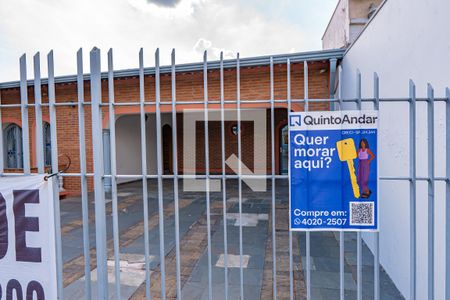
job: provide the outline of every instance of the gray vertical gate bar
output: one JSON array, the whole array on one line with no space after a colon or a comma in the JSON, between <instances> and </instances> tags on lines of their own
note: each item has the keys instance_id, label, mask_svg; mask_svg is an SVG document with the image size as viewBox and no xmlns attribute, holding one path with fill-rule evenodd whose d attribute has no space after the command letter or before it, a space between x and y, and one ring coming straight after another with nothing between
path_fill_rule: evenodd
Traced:
<instances>
[{"instance_id":1,"label":"gray vertical gate bar","mask_svg":"<svg viewBox=\"0 0 450 300\"><path fill-rule=\"evenodd\" d=\"M4 157L3 146L4 148L3 141L3 129L2 114L2 110L1 106L2 104L1 91L0 93L0 176L2 176L4 172Z\"/></svg>"},{"instance_id":2,"label":"gray vertical gate bar","mask_svg":"<svg viewBox=\"0 0 450 300\"><path fill-rule=\"evenodd\" d=\"M343 103L342 86L342 67L340 64L338 67L338 73L339 83L338 87L339 99L339 106L340 110L343 110Z\"/></svg>"},{"instance_id":3,"label":"gray vertical gate bar","mask_svg":"<svg viewBox=\"0 0 450 300\"><path fill-rule=\"evenodd\" d=\"M446 290L445 291L445 299L450 300L450 89L446 87L446 95L447 99L446 104L446 163L446 175L447 179L446 181L445 204L445 216L446 220L445 237L445 259L446 263L445 272L446 276L445 281Z\"/></svg>"},{"instance_id":4,"label":"gray vertical gate bar","mask_svg":"<svg viewBox=\"0 0 450 300\"><path fill-rule=\"evenodd\" d=\"M339 234L339 262L340 268L339 266L340 272L340 300L344 300L345 294L344 272L345 264L344 265L345 242L344 244L345 235L344 231L340 231ZM338 87L338 92L339 98L338 96L339 104L339 109L343 111L343 105L342 84L342 67L340 64L338 67L339 84Z\"/></svg>"},{"instance_id":5,"label":"gray vertical gate bar","mask_svg":"<svg viewBox=\"0 0 450 300\"><path fill-rule=\"evenodd\" d=\"M357 109L360 110L362 109L362 105L361 88L361 74L359 69L357 69L356 74L356 89L357 105Z\"/></svg>"},{"instance_id":6,"label":"gray vertical gate bar","mask_svg":"<svg viewBox=\"0 0 450 300\"><path fill-rule=\"evenodd\" d=\"M162 164L162 149L161 151L162 144L161 123L160 100L160 72L159 49L157 49L155 53L155 81L156 103L156 128L157 150L157 157L158 191L159 223L159 235L160 257L161 285L161 297L163 300L166 299L166 293L165 284L166 280L165 275L165 258L164 235L164 208L163 197Z\"/></svg>"},{"instance_id":7,"label":"gray vertical gate bar","mask_svg":"<svg viewBox=\"0 0 450 300\"><path fill-rule=\"evenodd\" d=\"M307 300L311 300L311 258L310 247L311 249L310 242L310 231L306 231L306 276L307 296ZM304 112L309 111L309 100L308 102L309 95L309 91L308 70L308 66L307 61L304 61L304 104Z\"/></svg>"},{"instance_id":8,"label":"gray vertical gate bar","mask_svg":"<svg viewBox=\"0 0 450 300\"><path fill-rule=\"evenodd\" d=\"M177 154L178 156L177 137L177 121L176 98L176 80L175 49L173 48L171 56L171 80L172 102L172 131L173 167L174 179L173 177L174 191L175 215L175 236L176 258L176 269L177 291L177 299L182 300L181 287L181 275L180 244L179 221L179 202L178 171L178 161Z\"/></svg>"},{"instance_id":9,"label":"gray vertical gate bar","mask_svg":"<svg viewBox=\"0 0 450 300\"><path fill-rule=\"evenodd\" d=\"M416 300L416 140L417 136L416 127L416 88L413 81L409 79L409 98L410 96L409 118L410 128L409 126L410 138L409 150L410 154L410 175L411 179L410 184L410 247L410 300Z\"/></svg>"},{"instance_id":10,"label":"gray vertical gate bar","mask_svg":"<svg viewBox=\"0 0 450 300\"><path fill-rule=\"evenodd\" d=\"M362 300L362 240L361 231L357 231L357 298L358 300ZM361 91L361 74L359 70L360 69L357 69L356 80L357 81L356 85L357 105L357 110L361 110L362 106Z\"/></svg>"},{"instance_id":11,"label":"gray vertical gate bar","mask_svg":"<svg viewBox=\"0 0 450 300\"><path fill-rule=\"evenodd\" d=\"M344 249L345 245L344 240L345 236L343 231L340 231L339 234L339 246L340 252L339 256L340 262L340 300L344 300L345 294L344 273L344 267L345 269L344 262Z\"/></svg>"},{"instance_id":12,"label":"gray vertical gate bar","mask_svg":"<svg viewBox=\"0 0 450 300\"><path fill-rule=\"evenodd\" d=\"M22 144L23 166L24 174L30 174L31 170L30 169L30 161L29 138L29 132L28 109L28 96L27 79L26 60L26 56L27 55L23 54L20 59L20 86L21 108L22 134Z\"/></svg>"},{"instance_id":13,"label":"gray vertical gate bar","mask_svg":"<svg viewBox=\"0 0 450 300\"><path fill-rule=\"evenodd\" d=\"M146 299L151 299L150 282L149 252L149 239L148 200L147 175L146 142L146 123L145 108L144 104L145 100L144 87L144 71L143 52L142 47L139 52L139 78L140 100L140 130L141 152L141 161L142 183L144 218L144 244L145 267L146 289Z\"/></svg>"},{"instance_id":14,"label":"gray vertical gate bar","mask_svg":"<svg viewBox=\"0 0 450 300\"><path fill-rule=\"evenodd\" d=\"M289 290L290 300L294 300L294 259L292 255L292 231L289 227ZM291 111L291 62L289 57L286 64L286 70L287 92L287 96L288 106L287 113L288 127L289 125L289 115ZM292 167L288 166L288 176L289 196L291 193L291 168ZM291 158L291 151L290 140L288 135L288 162ZM290 203L289 205L289 220L291 214Z\"/></svg>"},{"instance_id":15,"label":"gray vertical gate bar","mask_svg":"<svg viewBox=\"0 0 450 300\"><path fill-rule=\"evenodd\" d=\"M34 57L34 84L35 106L35 124L36 150L36 160L38 171L40 174L44 173L44 159L43 136L42 109L41 84L40 59L40 55L38 51Z\"/></svg>"},{"instance_id":16,"label":"gray vertical gate bar","mask_svg":"<svg viewBox=\"0 0 450 300\"><path fill-rule=\"evenodd\" d=\"M270 57L270 88L271 126L271 168L272 202L272 247L273 269L273 298L277 300L277 278L276 273L277 269L276 256L276 204L275 197L276 199L275 188L275 172L274 168L275 164L275 140L274 138L275 134L274 117L275 119L274 106L274 87L273 64L273 57Z\"/></svg>"},{"instance_id":17,"label":"gray vertical gate bar","mask_svg":"<svg viewBox=\"0 0 450 300\"><path fill-rule=\"evenodd\" d=\"M110 156L111 180L110 178L111 186L112 212L113 224L113 237L114 257L115 265L114 263L115 277L115 287L116 299L121 299L120 262L119 230L118 209L117 181L116 174L117 176L116 157L116 141L115 118L115 110L114 105L115 101L114 84L113 50L111 48L108 52L108 84L109 112L110 146Z\"/></svg>"},{"instance_id":18,"label":"gray vertical gate bar","mask_svg":"<svg viewBox=\"0 0 450 300\"><path fill-rule=\"evenodd\" d=\"M427 104L428 142L428 299L434 299L434 91L431 85L429 83L427 86Z\"/></svg>"},{"instance_id":19,"label":"gray vertical gate bar","mask_svg":"<svg viewBox=\"0 0 450 300\"><path fill-rule=\"evenodd\" d=\"M379 233L378 231L374 233L374 300L379 300L380 298L380 294L379 271L380 266L379 257ZM374 109L379 112L379 78L377 74L378 73L374 73ZM377 224L378 226L379 228L379 224Z\"/></svg>"},{"instance_id":20,"label":"gray vertical gate bar","mask_svg":"<svg viewBox=\"0 0 450 300\"><path fill-rule=\"evenodd\" d=\"M57 123L55 89L54 67L53 50L47 54L48 66L48 93L49 105L51 140L52 172L58 172L58 159L57 136ZM57 288L59 299L64 299L63 290L63 271L62 248L60 213L59 191L58 180L57 176L53 176L53 187L54 209L55 213L54 217L55 229L56 256L57 278Z\"/></svg>"},{"instance_id":21,"label":"gray vertical gate bar","mask_svg":"<svg viewBox=\"0 0 450 300\"><path fill-rule=\"evenodd\" d=\"M209 158L209 145L208 110L208 94L207 59L207 52L205 49L203 60L203 73L204 95L204 125L205 161L206 188L206 195L207 217L207 225L208 257L208 295L209 299L212 299L212 257L211 250L212 252L211 237L211 232L210 209L210 181Z\"/></svg>"},{"instance_id":22,"label":"gray vertical gate bar","mask_svg":"<svg viewBox=\"0 0 450 300\"><path fill-rule=\"evenodd\" d=\"M226 199L227 201L226 180L225 149L225 125L224 118L225 120L224 111L224 81L223 58L223 51L220 54L220 97L221 119L221 149L222 171L222 190L223 210L224 250L224 289L225 299L228 300L228 252L227 229L227 206Z\"/></svg>"},{"instance_id":23,"label":"gray vertical gate bar","mask_svg":"<svg viewBox=\"0 0 450 300\"><path fill-rule=\"evenodd\" d=\"M107 255L106 234L106 213L103 180L104 171L103 164L102 126L101 110L100 105L102 100L101 91L101 78L100 55L100 49L94 47L90 53L91 91L92 134L93 146L94 183L95 215L96 239L97 273L97 299L108 299Z\"/></svg>"},{"instance_id":24,"label":"gray vertical gate bar","mask_svg":"<svg viewBox=\"0 0 450 300\"><path fill-rule=\"evenodd\" d=\"M308 102L309 97L309 93L308 78L309 74L308 69L308 62L306 61L303 62L304 70L304 107L304 111L309 111L309 100Z\"/></svg>"},{"instance_id":25,"label":"gray vertical gate bar","mask_svg":"<svg viewBox=\"0 0 450 300\"><path fill-rule=\"evenodd\" d=\"M84 98L83 60L82 49L80 48L77 53L77 83L78 105L78 119L79 141L80 172L81 190L82 213L83 233L83 249L85 269L84 268L85 276L85 299L91 300L91 270L90 263L91 265L90 252L89 221L88 187L87 185L86 166L85 123Z\"/></svg>"},{"instance_id":26,"label":"gray vertical gate bar","mask_svg":"<svg viewBox=\"0 0 450 300\"><path fill-rule=\"evenodd\" d=\"M241 300L245 299L244 298L244 289L243 258L243 241L242 218L242 173L241 138L241 117L240 81L240 56L237 52L236 64L237 78L237 119L238 141L238 177L238 190L239 212L239 242L240 264L240 294Z\"/></svg>"}]
</instances>

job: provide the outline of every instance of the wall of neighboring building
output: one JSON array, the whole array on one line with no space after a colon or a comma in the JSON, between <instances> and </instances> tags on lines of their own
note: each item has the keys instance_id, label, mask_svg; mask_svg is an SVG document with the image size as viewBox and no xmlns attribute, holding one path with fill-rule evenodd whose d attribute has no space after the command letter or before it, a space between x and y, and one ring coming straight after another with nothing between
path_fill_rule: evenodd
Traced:
<instances>
[{"instance_id":1,"label":"wall of neighboring building","mask_svg":"<svg viewBox=\"0 0 450 300\"><path fill-rule=\"evenodd\" d=\"M378 6L382 3L383 0L350 0L349 7L350 5L349 14L350 20L355 19L368 19L369 10L371 5Z\"/></svg>"},{"instance_id":2,"label":"wall of neighboring building","mask_svg":"<svg viewBox=\"0 0 450 300\"><path fill-rule=\"evenodd\" d=\"M387 1L346 54L343 59L341 84L344 98L355 98L356 94L355 74L358 68L362 73L362 97L373 97L373 73L378 72L380 83L380 97L399 97L408 98L408 82L410 78L417 84L417 97L426 97L428 82L433 85L436 97L445 97L445 87L450 86L450 45L448 19L450 8L450 2L446 0L398 0ZM383 180L380 184L380 247L381 263L405 297L409 299L409 272L410 268L409 243L409 183L389 182ZM380 140L381 145L380 176L409 176L409 112L408 103L383 103L381 107ZM417 299L426 299L427 279L427 182L418 183L417 212ZM443 183L436 183L435 218L435 287L436 299L444 299L445 271L444 257L445 251L444 223L445 225ZM444 102L439 102L435 106L436 176L445 176L445 156L445 141ZM422 101L418 105L417 146L417 160L418 176L427 176L427 158L426 104ZM365 235L366 242L372 247L372 235ZM364 105L368 108L373 106Z\"/></svg>"},{"instance_id":3,"label":"wall of neighboring building","mask_svg":"<svg viewBox=\"0 0 450 300\"><path fill-rule=\"evenodd\" d=\"M334 49L341 48L347 46L349 39L349 19L348 0L340 0L337 5L328 25L322 38L322 49Z\"/></svg>"},{"instance_id":4,"label":"wall of neighboring building","mask_svg":"<svg viewBox=\"0 0 450 300\"><path fill-rule=\"evenodd\" d=\"M383 0L340 0L337 5L328 25L322 38L322 49L333 49L347 47L350 43L354 41L361 31L362 29L369 19L369 13L371 5L378 7Z\"/></svg>"}]
</instances>

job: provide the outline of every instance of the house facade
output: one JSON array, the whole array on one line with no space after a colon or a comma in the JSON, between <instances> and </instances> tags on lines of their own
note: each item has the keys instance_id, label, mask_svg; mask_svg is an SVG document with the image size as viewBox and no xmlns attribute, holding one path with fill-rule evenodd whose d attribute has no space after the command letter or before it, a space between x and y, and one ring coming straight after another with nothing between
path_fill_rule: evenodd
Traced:
<instances>
[{"instance_id":1,"label":"house facade","mask_svg":"<svg viewBox=\"0 0 450 300\"><path fill-rule=\"evenodd\" d=\"M287 58L291 61L290 71L291 91L291 99L305 99L305 60L307 64L308 97L312 99L329 99L331 93L334 93L336 65L343 54L343 50L328 50L275 56L273 68L275 111L275 174L287 174L287 104L276 100L287 100ZM172 105L171 73L169 67L161 67L161 78L160 82L161 102L163 169L166 174L173 174L172 157L173 151L177 151L178 159L178 172L183 175L183 114L184 110L203 109L204 94L203 63L179 65L176 69L177 150L172 149ZM139 69L116 71L114 77L116 132L117 173L123 175L141 174L140 119L140 107L135 104L140 101L139 78ZM22 124L20 102L21 97L19 82L0 83L2 111L1 115L4 145L5 172L21 172L22 164L22 141L21 134L23 126L28 126L30 137L29 145L32 168L36 168L35 149L36 145L35 134L36 127L34 106L28 106L29 125ZM80 173L78 113L77 105L69 105L78 101L76 76L56 77L56 102L61 104L57 109L58 150L61 164L66 164L69 158L71 163L67 173ZM269 57L242 58L240 64L240 109L257 108L266 110L267 158L267 173L271 174L270 76ZM147 147L147 174L157 174L157 169L155 104L155 81L154 68L146 68L144 74ZM210 173L221 173L221 131L220 122L209 121L210 167ZM224 61L224 97L226 109L236 109L237 85L235 60ZM220 109L220 73L218 62L208 62L208 109ZM243 121L241 129L242 139L242 160L251 170L255 169L253 157L253 123ZM200 174L205 173L204 158L204 126L199 123L196 129L196 165L193 173ZM237 153L236 121L225 121L226 156ZM44 78L41 88L44 106L43 111L45 154L50 148L49 131L50 123L49 119L47 86ZM85 117L87 172L93 173L91 118ZM74 195L80 192L80 178L65 177L63 184L66 193ZM102 109L104 142L108 141L109 127L109 113L106 104ZM85 111L86 116L90 116L90 82L87 78L84 82ZM328 101L310 103L309 110L329 110L331 105ZM105 105L108 101L108 80L105 72L102 82L102 100ZM34 104L34 81L28 83L28 103ZM304 104L293 103L292 110L304 110ZM105 161L105 171L108 175L108 162ZM119 182L134 180L121 178ZM228 166L226 172L234 173Z\"/></svg>"}]
</instances>

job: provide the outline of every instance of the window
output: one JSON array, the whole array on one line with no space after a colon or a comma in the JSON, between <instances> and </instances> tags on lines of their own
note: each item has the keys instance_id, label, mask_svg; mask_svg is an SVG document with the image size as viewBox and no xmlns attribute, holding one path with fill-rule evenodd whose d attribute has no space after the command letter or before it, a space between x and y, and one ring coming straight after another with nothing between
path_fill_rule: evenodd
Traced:
<instances>
[{"instance_id":1,"label":"window","mask_svg":"<svg viewBox=\"0 0 450 300\"><path fill-rule=\"evenodd\" d=\"M43 125L43 138L44 156L44 160L45 166L51 166L51 137L50 124L46 122L44 122Z\"/></svg>"},{"instance_id":2,"label":"window","mask_svg":"<svg viewBox=\"0 0 450 300\"><path fill-rule=\"evenodd\" d=\"M14 124L10 124L5 128L4 133L4 159L6 168L23 168L22 145L22 129L18 125Z\"/></svg>"}]
</instances>

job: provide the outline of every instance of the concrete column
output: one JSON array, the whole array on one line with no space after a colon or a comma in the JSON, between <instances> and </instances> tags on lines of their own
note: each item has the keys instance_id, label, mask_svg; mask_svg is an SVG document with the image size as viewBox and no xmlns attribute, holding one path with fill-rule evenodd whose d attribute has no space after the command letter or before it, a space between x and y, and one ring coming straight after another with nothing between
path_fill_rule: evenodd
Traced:
<instances>
[{"instance_id":1,"label":"concrete column","mask_svg":"<svg viewBox=\"0 0 450 300\"><path fill-rule=\"evenodd\" d=\"M111 175L111 165L110 144L110 130L108 129L104 129L102 134L103 140L103 148L104 168L104 174L107 175ZM111 192L111 188L112 186L111 182L111 178L105 178L103 182L104 182L104 188L105 192Z\"/></svg>"}]
</instances>

